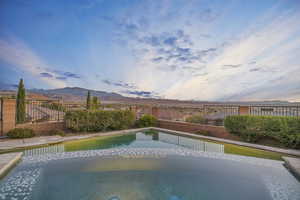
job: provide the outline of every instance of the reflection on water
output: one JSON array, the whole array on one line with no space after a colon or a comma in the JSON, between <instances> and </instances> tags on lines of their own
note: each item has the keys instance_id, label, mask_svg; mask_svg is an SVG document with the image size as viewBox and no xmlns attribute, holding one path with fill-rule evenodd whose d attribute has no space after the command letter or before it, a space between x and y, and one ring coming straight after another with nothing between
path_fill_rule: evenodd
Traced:
<instances>
[{"instance_id":1,"label":"reflection on water","mask_svg":"<svg viewBox=\"0 0 300 200\"><path fill-rule=\"evenodd\" d=\"M150 134L140 132L138 133L111 137L105 138L93 138L82 140L75 141L53 146L35 149L27 150L24 153L25 156L42 155L42 154L53 153L65 152L85 150L89 150L104 149L122 147L133 148L137 148L141 147L143 148L147 147L156 148L187 148L195 150L207 152L224 153L224 145L212 143L190 138L169 134L161 132Z\"/></svg>"},{"instance_id":2,"label":"reflection on water","mask_svg":"<svg viewBox=\"0 0 300 200\"><path fill-rule=\"evenodd\" d=\"M55 145L48 147L40 148L25 150L23 155L25 156L29 156L40 155L50 153L58 153L65 152L64 145L62 144L60 145Z\"/></svg>"},{"instance_id":3,"label":"reflection on water","mask_svg":"<svg viewBox=\"0 0 300 200\"><path fill-rule=\"evenodd\" d=\"M161 141L167 143L173 144L184 147L196 150L207 152L224 153L224 145L220 144L212 143L185 137L177 136L164 133L159 133L159 141Z\"/></svg>"}]
</instances>

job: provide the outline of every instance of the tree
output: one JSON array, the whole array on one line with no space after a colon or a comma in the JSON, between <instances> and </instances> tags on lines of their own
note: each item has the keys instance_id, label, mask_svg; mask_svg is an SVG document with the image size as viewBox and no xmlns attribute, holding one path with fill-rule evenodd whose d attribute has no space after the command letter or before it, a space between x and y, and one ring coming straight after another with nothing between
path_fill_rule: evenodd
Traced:
<instances>
[{"instance_id":1,"label":"tree","mask_svg":"<svg viewBox=\"0 0 300 200\"><path fill-rule=\"evenodd\" d=\"M19 86L18 84L18 89L16 103L16 121L17 123L21 123L25 122L26 118L26 109L25 98L26 96L25 89L23 81L23 79L20 79Z\"/></svg>"},{"instance_id":2,"label":"tree","mask_svg":"<svg viewBox=\"0 0 300 200\"><path fill-rule=\"evenodd\" d=\"M100 105L99 106L99 102L97 96L94 96L92 100L92 108L94 109L98 109Z\"/></svg>"},{"instance_id":3,"label":"tree","mask_svg":"<svg viewBox=\"0 0 300 200\"><path fill-rule=\"evenodd\" d=\"M89 90L87 94L86 107L88 110L91 109L91 97L90 92Z\"/></svg>"}]
</instances>

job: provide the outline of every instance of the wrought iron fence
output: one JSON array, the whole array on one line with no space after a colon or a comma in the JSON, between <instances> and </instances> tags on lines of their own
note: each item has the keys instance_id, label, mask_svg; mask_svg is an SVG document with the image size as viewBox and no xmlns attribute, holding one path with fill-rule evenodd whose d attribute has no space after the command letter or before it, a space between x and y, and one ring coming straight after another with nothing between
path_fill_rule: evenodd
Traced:
<instances>
[{"instance_id":1,"label":"wrought iron fence","mask_svg":"<svg viewBox=\"0 0 300 200\"><path fill-rule=\"evenodd\" d=\"M238 115L239 113L239 106L237 105L218 104L206 104L208 105L204 105L204 114L206 118L211 119L223 119L227 116L234 115Z\"/></svg>"},{"instance_id":2,"label":"wrought iron fence","mask_svg":"<svg viewBox=\"0 0 300 200\"><path fill-rule=\"evenodd\" d=\"M76 107L72 104L67 104L61 103L57 101L34 100L33 100L27 100L26 103L26 122L32 122L32 123L48 121L63 121L64 119L65 113L70 110L80 109L84 109L84 107Z\"/></svg>"},{"instance_id":3,"label":"wrought iron fence","mask_svg":"<svg viewBox=\"0 0 300 200\"><path fill-rule=\"evenodd\" d=\"M296 105L295 106L291 105L251 105L250 108L250 115L263 116L288 116L299 117L300 115L300 106Z\"/></svg>"},{"instance_id":4,"label":"wrought iron fence","mask_svg":"<svg viewBox=\"0 0 300 200\"><path fill-rule=\"evenodd\" d=\"M246 109L248 113L248 115L259 116L288 116L299 117L300 115L300 105L296 104L283 105L279 104L268 104L246 105L237 105L239 104L234 105L220 104L213 105L207 104L209 105L204 105L206 116L209 118L225 118L226 116L235 115L240 115L240 109L241 107L246 108ZM243 113L243 114L247 114L247 113Z\"/></svg>"}]
</instances>

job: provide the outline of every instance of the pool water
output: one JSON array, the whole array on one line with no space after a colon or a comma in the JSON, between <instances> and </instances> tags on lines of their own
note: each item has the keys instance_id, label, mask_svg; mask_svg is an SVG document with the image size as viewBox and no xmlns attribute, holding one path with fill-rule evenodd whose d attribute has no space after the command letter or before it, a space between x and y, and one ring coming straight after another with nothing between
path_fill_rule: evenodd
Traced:
<instances>
[{"instance_id":1,"label":"pool water","mask_svg":"<svg viewBox=\"0 0 300 200\"><path fill-rule=\"evenodd\" d=\"M42 154L50 152L67 152L87 150L105 149L112 148L122 147L131 148L145 147L158 148L187 148L202 151L211 152L224 153L224 145L213 143L176 135L161 132L151 133L137 132L139 133L114 136L110 136L106 138L98 137L75 141L67 142L63 144L50 147L28 150L23 153L26 155L31 155Z\"/></svg>"},{"instance_id":2,"label":"pool water","mask_svg":"<svg viewBox=\"0 0 300 200\"><path fill-rule=\"evenodd\" d=\"M26 152L21 163L0 182L0 200L8 199L17 200L21 199L34 200L73 200L77 199L82 200L236 200L254 200L300 200L300 183L284 168L283 163L279 161L224 154L223 146L163 133L152 134L139 133L127 135L105 138L110 141L88 140L68 143L58 146Z\"/></svg>"}]
</instances>

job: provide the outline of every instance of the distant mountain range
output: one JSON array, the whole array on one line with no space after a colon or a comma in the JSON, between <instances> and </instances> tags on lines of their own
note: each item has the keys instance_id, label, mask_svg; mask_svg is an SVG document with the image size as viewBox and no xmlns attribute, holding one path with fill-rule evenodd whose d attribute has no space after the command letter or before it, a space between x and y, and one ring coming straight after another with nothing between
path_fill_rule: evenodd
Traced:
<instances>
[{"instance_id":1,"label":"distant mountain range","mask_svg":"<svg viewBox=\"0 0 300 200\"><path fill-rule=\"evenodd\" d=\"M50 98L54 98L59 99L75 101L78 100L83 100L86 98L88 91L90 91L92 96L96 96L100 98L102 100L122 100L127 98L117 93L93 90L77 87L64 87L66 88L52 89L34 89L26 90L31 93L41 94Z\"/></svg>"},{"instance_id":2,"label":"distant mountain range","mask_svg":"<svg viewBox=\"0 0 300 200\"><path fill-rule=\"evenodd\" d=\"M64 87L66 88L52 89L28 89L27 93L31 98L46 99L50 98L51 99L60 99L64 101L72 102L85 101L88 91L90 91L92 96L97 96L102 101L114 102L136 104L148 104L157 105L178 106L197 107L201 104L220 104L218 103L227 104L238 104L243 105L252 104L293 104L286 101L260 101L250 102L230 101L222 102L214 101L216 102L186 100L186 101L179 100L173 99L162 99L144 98L140 98L126 97L120 94L112 92L99 91L95 90L90 90L85 88L75 87ZM4 96L15 95L17 87L16 85L0 84L0 96Z\"/></svg>"}]
</instances>

